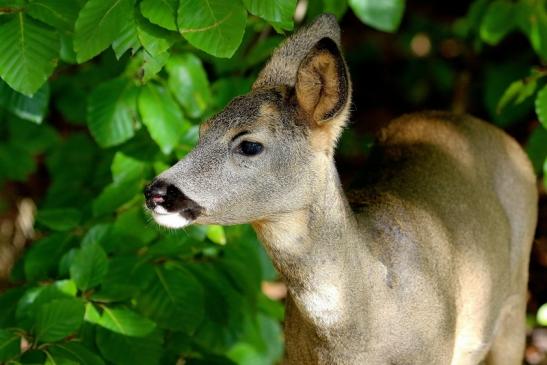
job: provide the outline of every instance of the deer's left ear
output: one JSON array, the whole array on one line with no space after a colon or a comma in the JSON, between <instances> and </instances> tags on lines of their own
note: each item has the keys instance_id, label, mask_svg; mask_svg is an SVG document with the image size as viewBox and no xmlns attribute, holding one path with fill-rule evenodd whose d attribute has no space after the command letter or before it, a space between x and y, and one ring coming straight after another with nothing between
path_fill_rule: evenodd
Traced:
<instances>
[{"instance_id":1,"label":"deer's left ear","mask_svg":"<svg viewBox=\"0 0 547 365\"><path fill-rule=\"evenodd\" d=\"M326 123L338 117L345 111L350 98L350 84L345 62L336 43L331 39L326 37L321 39L311 50L302 61L298 69L295 87L296 97L300 107L312 121L319 125Z\"/></svg>"}]
</instances>

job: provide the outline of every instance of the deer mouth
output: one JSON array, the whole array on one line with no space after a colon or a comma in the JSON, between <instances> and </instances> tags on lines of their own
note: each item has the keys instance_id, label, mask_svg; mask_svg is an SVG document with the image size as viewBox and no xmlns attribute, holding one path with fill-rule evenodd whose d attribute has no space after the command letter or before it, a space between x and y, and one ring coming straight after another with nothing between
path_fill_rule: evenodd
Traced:
<instances>
[{"instance_id":1,"label":"deer mouth","mask_svg":"<svg viewBox=\"0 0 547 365\"><path fill-rule=\"evenodd\" d=\"M184 217L180 212L172 213L167 212L165 213L160 213L153 210L152 215L153 219L159 224L166 227L171 228L182 228L192 223L192 221Z\"/></svg>"},{"instance_id":2,"label":"deer mouth","mask_svg":"<svg viewBox=\"0 0 547 365\"><path fill-rule=\"evenodd\" d=\"M160 180L155 180L146 187L144 193L146 200L146 206L151 211L153 219L159 224L171 228L181 228L187 226L199 217L204 210L198 203L189 198L173 185Z\"/></svg>"}]
</instances>

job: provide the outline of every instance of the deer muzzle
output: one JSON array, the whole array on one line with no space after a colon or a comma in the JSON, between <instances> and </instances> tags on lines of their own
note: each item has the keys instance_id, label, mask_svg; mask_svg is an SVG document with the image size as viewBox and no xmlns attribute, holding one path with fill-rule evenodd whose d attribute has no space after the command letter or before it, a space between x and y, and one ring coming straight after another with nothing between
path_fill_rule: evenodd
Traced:
<instances>
[{"instance_id":1,"label":"deer muzzle","mask_svg":"<svg viewBox=\"0 0 547 365\"><path fill-rule=\"evenodd\" d=\"M161 225L173 228L180 228L189 224L200 216L204 209L197 203L188 197L181 191L177 187L162 180L156 179L146 186L144 193L147 207L152 213L154 219Z\"/></svg>"}]
</instances>

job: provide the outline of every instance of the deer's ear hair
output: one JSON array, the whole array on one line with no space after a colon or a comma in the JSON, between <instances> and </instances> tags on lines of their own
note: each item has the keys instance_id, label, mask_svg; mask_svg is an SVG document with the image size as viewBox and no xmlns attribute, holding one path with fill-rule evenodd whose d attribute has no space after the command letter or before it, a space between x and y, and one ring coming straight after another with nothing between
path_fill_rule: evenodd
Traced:
<instances>
[{"instance_id":1,"label":"deer's ear hair","mask_svg":"<svg viewBox=\"0 0 547 365\"><path fill-rule=\"evenodd\" d=\"M334 119L344 111L349 102L350 86L348 74L345 62L337 45L332 39L325 37L318 41L302 61L298 69L295 87L295 92L298 104L311 121L320 125L328 122Z\"/></svg>"}]
</instances>

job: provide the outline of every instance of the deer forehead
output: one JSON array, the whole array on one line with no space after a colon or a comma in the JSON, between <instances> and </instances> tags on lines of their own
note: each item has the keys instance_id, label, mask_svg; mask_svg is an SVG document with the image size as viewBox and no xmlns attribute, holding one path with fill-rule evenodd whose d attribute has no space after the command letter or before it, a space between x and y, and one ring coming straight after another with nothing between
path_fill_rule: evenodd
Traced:
<instances>
[{"instance_id":1,"label":"deer forehead","mask_svg":"<svg viewBox=\"0 0 547 365\"><path fill-rule=\"evenodd\" d=\"M231 101L226 108L214 117L201 125L200 130L200 138L229 139L242 131L253 132L259 130L266 130L275 135L281 135L288 138L292 135L300 135L308 133L305 126L299 119L297 115L296 110L288 105L282 93L276 90L253 92L244 96L238 97Z\"/></svg>"}]
</instances>

